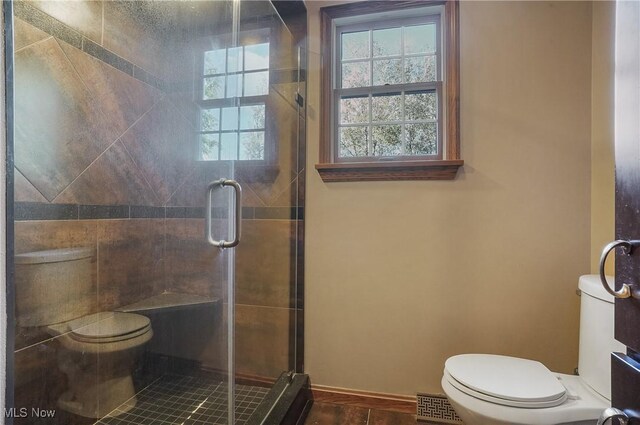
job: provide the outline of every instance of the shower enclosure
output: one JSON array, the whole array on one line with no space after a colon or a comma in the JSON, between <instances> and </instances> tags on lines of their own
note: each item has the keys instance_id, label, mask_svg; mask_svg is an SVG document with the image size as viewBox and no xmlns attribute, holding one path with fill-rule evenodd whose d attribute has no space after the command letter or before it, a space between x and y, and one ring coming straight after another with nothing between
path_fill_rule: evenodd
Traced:
<instances>
[{"instance_id":1,"label":"shower enclosure","mask_svg":"<svg viewBox=\"0 0 640 425\"><path fill-rule=\"evenodd\" d=\"M304 206L306 14L302 1L183 0L179 1L31 1L4 2L8 132L8 316L7 424L144 424L148 423L207 424L274 423L274 404L293 397L286 391L306 385L303 376L303 223Z\"/></svg>"}]
</instances>

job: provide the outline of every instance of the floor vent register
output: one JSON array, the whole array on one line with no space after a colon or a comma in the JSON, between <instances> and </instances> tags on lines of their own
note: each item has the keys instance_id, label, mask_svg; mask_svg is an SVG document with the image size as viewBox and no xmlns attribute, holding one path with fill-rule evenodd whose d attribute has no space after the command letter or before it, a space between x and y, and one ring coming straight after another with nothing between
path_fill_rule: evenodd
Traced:
<instances>
[{"instance_id":1,"label":"floor vent register","mask_svg":"<svg viewBox=\"0 0 640 425\"><path fill-rule=\"evenodd\" d=\"M446 396L430 394L418 393L417 396L417 419L419 420L438 423L455 424L462 424L461 420L449 402Z\"/></svg>"}]
</instances>

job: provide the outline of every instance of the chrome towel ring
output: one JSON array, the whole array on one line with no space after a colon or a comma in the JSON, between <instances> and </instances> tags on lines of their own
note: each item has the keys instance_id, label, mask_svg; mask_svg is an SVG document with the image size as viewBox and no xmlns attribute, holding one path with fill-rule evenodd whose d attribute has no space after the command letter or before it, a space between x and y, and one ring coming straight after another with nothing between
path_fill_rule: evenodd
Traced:
<instances>
[{"instance_id":1,"label":"chrome towel ring","mask_svg":"<svg viewBox=\"0 0 640 425\"><path fill-rule=\"evenodd\" d=\"M605 264L609 253L618 247L622 248L624 254L631 255L634 249L640 246L640 240L616 240L611 242L604 247L600 258L599 269L600 280L605 290L610 294L616 298L628 298L632 296L632 292L631 287L627 284L622 284L621 288L617 291L611 288L606 279L605 272Z\"/></svg>"}]
</instances>

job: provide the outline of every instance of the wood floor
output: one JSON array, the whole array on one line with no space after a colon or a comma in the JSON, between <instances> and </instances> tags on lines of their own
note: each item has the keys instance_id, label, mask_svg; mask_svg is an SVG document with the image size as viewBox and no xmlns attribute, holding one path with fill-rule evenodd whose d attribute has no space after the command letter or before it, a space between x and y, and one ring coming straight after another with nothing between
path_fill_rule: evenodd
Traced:
<instances>
[{"instance_id":1,"label":"wood floor","mask_svg":"<svg viewBox=\"0 0 640 425\"><path fill-rule=\"evenodd\" d=\"M305 425L414 425L418 423L415 415L356 407L322 402L314 402L306 420Z\"/></svg>"}]
</instances>

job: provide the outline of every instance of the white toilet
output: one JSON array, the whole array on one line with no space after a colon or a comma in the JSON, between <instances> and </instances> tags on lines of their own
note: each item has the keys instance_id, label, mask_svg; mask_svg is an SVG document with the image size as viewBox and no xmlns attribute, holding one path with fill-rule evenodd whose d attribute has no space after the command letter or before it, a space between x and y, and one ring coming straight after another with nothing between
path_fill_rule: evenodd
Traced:
<instances>
[{"instance_id":1,"label":"white toilet","mask_svg":"<svg viewBox=\"0 0 640 425\"><path fill-rule=\"evenodd\" d=\"M598 275L586 275L579 278L579 288L581 292L580 341L579 354L579 376L553 373L542 364L535 361L504 356L481 354L464 354L451 357L446 361L442 386L454 409L466 425L495 425L520 424L525 425L594 424L604 409L610 406L611 383L610 378L610 353L614 351L624 352L626 347L614 340L614 299L603 289Z\"/></svg>"},{"instance_id":2,"label":"white toilet","mask_svg":"<svg viewBox=\"0 0 640 425\"><path fill-rule=\"evenodd\" d=\"M18 324L22 327L40 327L59 341L64 350L58 354L59 369L67 375L69 388L58 400L60 408L77 415L92 418L103 417L129 399L126 410L135 407L135 392L131 374L136 353L153 335L149 319L139 314L115 312L104 312L90 314L95 293L92 287L92 259L94 251L88 248L70 248L26 253L15 255L16 275L16 313Z\"/></svg>"}]
</instances>

